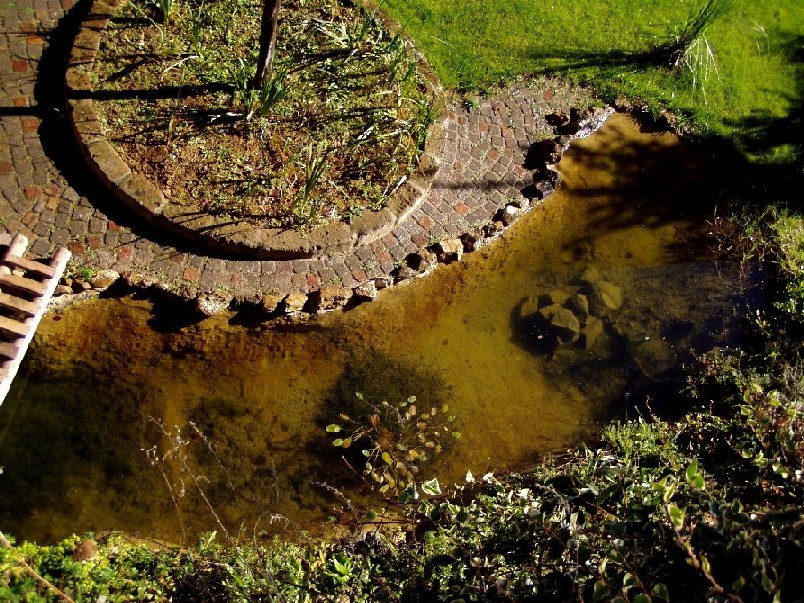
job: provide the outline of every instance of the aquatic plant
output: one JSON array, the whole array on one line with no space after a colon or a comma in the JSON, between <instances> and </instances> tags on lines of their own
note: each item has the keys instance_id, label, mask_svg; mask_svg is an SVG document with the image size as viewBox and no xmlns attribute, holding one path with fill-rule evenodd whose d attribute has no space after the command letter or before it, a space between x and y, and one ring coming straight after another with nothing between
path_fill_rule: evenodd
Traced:
<instances>
[{"instance_id":1,"label":"aquatic plant","mask_svg":"<svg viewBox=\"0 0 804 603\"><path fill-rule=\"evenodd\" d=\"M442 452L449 438L460 438L460 432L452 430L455 416L448 414L450 408L446 403L440 407L434 406L422 412L418 409L415 395L395 405L383 400L379 405L365 399L361 393L356 393L361 415L354 418L344 413L340 414L340 423L332 423L325 428L327 432L336 435L332 445L346 450L355 447L366 460L361 473L377 484L381 494L395 495L403 492L405 498L415 498L416 481L420 479L420 467ZM430 489L435 492L437 482L430 481Z\"/></svg>"}]
</instances>

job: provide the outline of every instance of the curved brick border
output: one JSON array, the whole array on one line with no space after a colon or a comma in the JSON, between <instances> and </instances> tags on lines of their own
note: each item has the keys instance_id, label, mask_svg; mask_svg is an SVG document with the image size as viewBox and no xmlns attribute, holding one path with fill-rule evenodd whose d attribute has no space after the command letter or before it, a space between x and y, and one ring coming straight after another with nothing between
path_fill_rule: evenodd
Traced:
<instances>
[{"instance_id":1,"label":"curved brick border","mask_svg":"<svg viewBox=\"0 0 804 603\"><path fill-rule=\"evenodd\" d=\"M187 241L201 245L215 252L232 254L259 259L286 259L309 258L329 252L344 252L370 243L388 234L393 227L407 219L422 202L430 188L444 144L443 116L430 126L423 151L419 158L417 168L394 192L380 211L365 211L348 223L336 222L314 227L302 233L288 228L267 228L221 216L188 212L187 208L170 200L149 180L126 164L107 139L92 98L91 69L110 19L128 0L95 0L76 37L66 76L69 116L81 148L92 170L114 197L150 223ZM443 107L443 90L432 68L411 43L410 48L417 61L419 74L435 107ZM392 32L401 30L397 24L384 19L384 23Z\"/></svg>"}]
</instances>

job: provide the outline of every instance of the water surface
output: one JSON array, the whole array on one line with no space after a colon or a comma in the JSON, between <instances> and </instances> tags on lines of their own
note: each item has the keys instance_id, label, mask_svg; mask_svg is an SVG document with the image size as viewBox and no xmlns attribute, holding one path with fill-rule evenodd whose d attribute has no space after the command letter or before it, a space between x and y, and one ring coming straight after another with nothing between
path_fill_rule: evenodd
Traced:
<instances>
[{"instance_id":1,"label":"water surface","mask_svg":"<svg viewBox=\"0 0 804 603\"><path fill-rule=\"evenodd\" d=\"M421 408L448 403L462 435L430 470L445 483L459 481L468 469L477 474L526 466L540 454L564 448L593 435L596 424L650 397L657 408L675 404L670 380L691 349L701 351L735 340L742 278L739 266L712 260L706 222L725 193L710 165L673 135L644 133L627 117L615 115L599 133L577 143L561 162L563 182L559 192L524 217L497 242L457 264L439 267L432 276L381 292L377 302L320 317L303 326L243 325L239 317L224 316L169 330L148 301L134 298L99 300L44 319L13 390L0 410L0 527L17 537L49 541L77 532L115 529L176 542L219 527L212 509L229 531L244 523L249 534L286 526L312 526L337 512L342 503L319 483L339 487L349 496L357 496L356 483L322 430L358 391L370 399L397 401L416 394ZM553 290L577 291L579 275L591 268L622 291L622 308L606 316L604 332L590 350L573 346L546 354L522 314L540 296Z\"/></svg>"}]
</instances>

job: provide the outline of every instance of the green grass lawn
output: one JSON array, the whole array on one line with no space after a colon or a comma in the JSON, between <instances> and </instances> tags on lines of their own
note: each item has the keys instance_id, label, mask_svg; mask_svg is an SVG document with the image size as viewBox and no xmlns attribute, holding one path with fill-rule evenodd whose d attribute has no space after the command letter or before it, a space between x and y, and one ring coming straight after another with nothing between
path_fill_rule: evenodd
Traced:
<instances>
[{"instance_id":1,"label":"green grass lawn","mask_svg":"<svg viewBox=\"0 0 804 603\"><path fill-rule=\"evenodd\" d=\"M755 140L763 126L787 118L799 103L802 93L795 74L804 44L804 3L799 0L731 0L727 13L714 23L706 34L716 56L717 73L710 76L703 90L694 86L688 69L675 73L661 67L641 67L624 61L625 55L646 52L663 42L671 41L691 14L703 5L703 0L495 0L466 0L457 3L452 0L384 0L382 7L405 28L426 55L446 86L463 90L485 90L520 74L565 73L573 80L590 83L608 100L622 94L632 99L643 99L653 110L666 107L693 120L705 132L734 140L741 148L753 151L755 158L770 162L790 162L796 157L793 147L798 141L782 129L771 139Z\"/></svg>"}]
</instances>

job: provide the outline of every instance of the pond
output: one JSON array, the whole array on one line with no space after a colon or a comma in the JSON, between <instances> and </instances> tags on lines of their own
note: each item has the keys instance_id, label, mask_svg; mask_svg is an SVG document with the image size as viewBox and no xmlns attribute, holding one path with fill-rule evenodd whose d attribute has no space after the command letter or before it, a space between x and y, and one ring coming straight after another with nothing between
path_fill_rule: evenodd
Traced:
<instances>
[{"instance_id":1,"label":"pond","mask_svg":"<svg viewBox=\"0 0 804 603\"><path fill-rule=\"evenodd\" d=\"M728 194L702 156L674 135L644 132L628 117L616 114L597 134L574 144L561 161L562 184L558 192L517 222L500 240L458 263L439 267L431 276L381 292L376 302L319 317L303 325L250 324L236 316L223 316L169 329L148 300L131 297L96 300L44 319L10 394L0 410L0 527L19 538L50 542L75 532L114 530L174 542L191 542L200 532L219 529L265 535L284 529L313 528L338 515L343 503L332 488L351 498L361 496L361 486L324 429L361 392L367 400L399 402L415 394L419 409L448 403L460 436L420 477L438 476L442 484L462 482L464 474L524 468L539 456L593 437L600 420L635 412L634 408L673 409L672 379L693 351L737 342L746 277L739 263L714 262L707 228L716 204ZM586 290L600 281L617 301L588 321L579 341L556 348L545 345L545 330L534 321L536 308Z\"/></svg>"}]
</instances>

